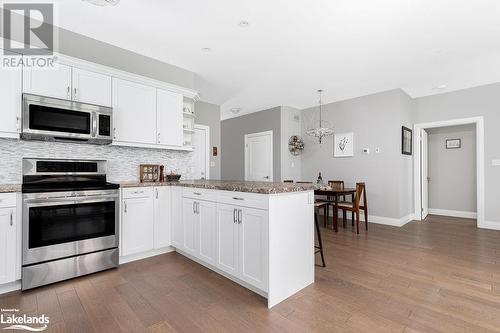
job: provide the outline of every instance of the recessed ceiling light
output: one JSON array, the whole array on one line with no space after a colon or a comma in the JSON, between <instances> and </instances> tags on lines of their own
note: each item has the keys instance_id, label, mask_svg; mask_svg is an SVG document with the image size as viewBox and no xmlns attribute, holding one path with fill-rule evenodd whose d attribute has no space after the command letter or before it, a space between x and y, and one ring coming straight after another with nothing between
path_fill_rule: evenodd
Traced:
<instances>
[{"instance_id":1,"label":"recessed ceiling light","mask_svg":"<svg viewBox=\"0 0 500 333\"><path fill-rule=\"evenodd\" d=\"M243 28L245 28L249 26L249 22L244 20L243 20L239 22L239 26Z\"/></svg>"},{"instance_id":2,"label":"recessed ceiling light","mask_svg":"<svg viewBox=\"0 0 500 333\"><path fill-rule=\"evenodd\" d=\"M210 52L211 50L211 48L207 47L203 47L205 48L201 48L201 51L206 52Z\"/></svg>"},{"instance_id":3,"label":"recessed ceiling light","mask_svg":"<svg viewBox=\"0 0 500 333\"><path fill-rule=\"evenodd\" d=\"M230 112L234 114L238 114L241 110L241 108L232 108L231 107Z\"/></svg>"},{"instance_id":4,"label":"recessed ceiling light","mask_svg":"<svg viewBox=\"0 0 500 333\"><path fill-rule=\"evenodd\" d=\"M442 90L447 88L447 84L442 84L437 86L431 89L435 90Z\"/></svg>"}]
</instances>

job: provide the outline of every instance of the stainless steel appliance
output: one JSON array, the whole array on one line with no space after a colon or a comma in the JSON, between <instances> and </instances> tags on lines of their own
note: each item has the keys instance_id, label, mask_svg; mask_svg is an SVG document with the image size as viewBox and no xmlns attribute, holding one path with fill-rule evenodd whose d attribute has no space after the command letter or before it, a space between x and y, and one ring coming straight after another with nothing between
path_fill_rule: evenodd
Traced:
<instances>
[{"instance_id":1,"label":"stainless steel appliance","mask_svg":"<svg viewBox=\"0 0 500 333\"><path fill-rule=\"evenodd\" d=\"M21 138L28 140L61 141L100 144L108 144L112 142L112 135L111 131L113 124L112 109L107 107L59 99L27 94L23 94L22 127Z\"/></svg>"},{"instance_id":2,"label":"stainless steel appliance","mask_svg":"<svg viewBox=\"0 0 500 333\"><path fill-rule=\"evenodd\" d=\"M23 159L23 208L22 217L23 223L22 246L22 290L25 290L74 277L112 268L118 266L119 224L119 185L108 183L106 179L106 161L88 160L67 160Z\"/></svg>"}]
</instances>

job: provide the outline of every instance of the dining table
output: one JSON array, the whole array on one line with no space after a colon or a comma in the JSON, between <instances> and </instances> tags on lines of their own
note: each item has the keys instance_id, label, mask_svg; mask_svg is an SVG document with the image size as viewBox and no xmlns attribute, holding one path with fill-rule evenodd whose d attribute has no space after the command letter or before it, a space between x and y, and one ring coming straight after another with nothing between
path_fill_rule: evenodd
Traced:
<instances>
[{"instance_id":1,"label":"dining table","mask_svg":"<svg viewBox=\"0 0 500 333\"><path fill-rule=\"evenodd\" d=\"M339 187L334 187L326 185L321 185L319 184L314 186L314 196L327 196L327 201L332 203L333 209L333 227L336 233L338 231L338 205L340 197L344 198L350 196L353 203L355 199L356 188ZM326 208L325 211L324 221L325 227L327 227L328 217L328 208ZM354 221L354 212L352 212L352 221ZM344 221L345 224L345 218Z\"/></svg>"}]
</instances>

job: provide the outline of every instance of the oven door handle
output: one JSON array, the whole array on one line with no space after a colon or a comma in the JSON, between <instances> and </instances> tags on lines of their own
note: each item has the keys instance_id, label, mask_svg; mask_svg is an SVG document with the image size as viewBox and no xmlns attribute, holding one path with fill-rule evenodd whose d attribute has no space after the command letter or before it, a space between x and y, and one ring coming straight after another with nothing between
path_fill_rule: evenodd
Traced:
<instances>
[{"instance_id":1,"label":"oven door handle","mask_svg":"<svg viewBox=\"0 0 500 333\"><path fill-rule=\"evenodd\" d=\"M95 196L83 196L81 197L76 197L54 198L43 198L27 200L26 199L24 203L31 207L44 206L50 206L70 204L87 203L93 203L114 201L118 201L118 196L107 196L103 197Z\"/></svg>"}]
</instances>

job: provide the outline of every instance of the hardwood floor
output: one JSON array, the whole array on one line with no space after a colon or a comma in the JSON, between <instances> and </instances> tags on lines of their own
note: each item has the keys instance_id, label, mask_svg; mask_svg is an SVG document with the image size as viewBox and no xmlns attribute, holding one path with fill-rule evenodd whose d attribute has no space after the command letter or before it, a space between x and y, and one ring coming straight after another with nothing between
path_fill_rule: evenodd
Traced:
<instances>
[{"instance_id":1,"label":"hardwood floor","mask_svg":"<svg viewBox=\"0 0 500 333\"><path fill-rule=\"evenodd\" d=\"M17 308L27 314L44 314L50 317L49 332L312 332L500 332L500 231L481 230L475 228L475 221L462 219L431 216L426 223L412 222L401 228L370 224L368 235L363 229L358 237L350 226L335 233L330 230L322 229L327 268L316 267L316 283L271 310L266 309L264 299L209 270L175 253L160 256L124 265L119 268L22 293L16 292L0 296L0 308Z\"/></svg>"}]
</instances>

